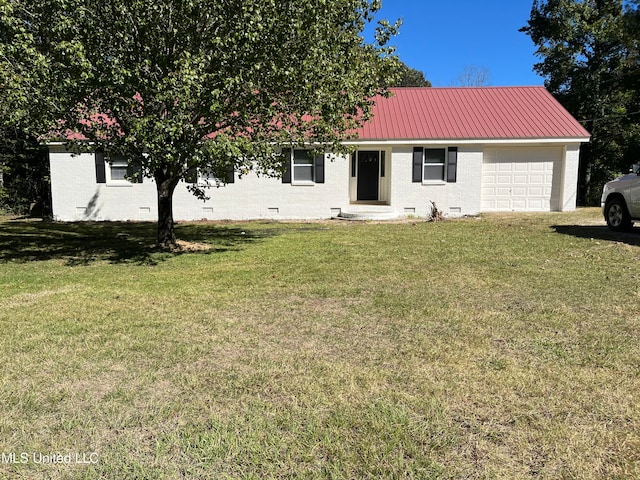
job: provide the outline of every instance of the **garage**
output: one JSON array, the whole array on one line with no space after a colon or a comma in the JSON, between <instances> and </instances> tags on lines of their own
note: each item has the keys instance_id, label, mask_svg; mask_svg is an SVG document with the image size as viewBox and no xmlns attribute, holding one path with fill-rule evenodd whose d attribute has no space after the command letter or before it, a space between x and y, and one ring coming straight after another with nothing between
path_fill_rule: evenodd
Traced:
<instances>
[{"instance_id":1,"label":"garage","mask_svg":"<svg viewBox=\"0 0 640 480\"><path fill-rule=\"evenodd\" d=\"M559 188L561 184L561 165L563 149L555 147L523 147L519 148L488 148L484 150L482 178L481 210L486 212L497 211L550 211L559 210Z\"/></svg>"}]
</instances>

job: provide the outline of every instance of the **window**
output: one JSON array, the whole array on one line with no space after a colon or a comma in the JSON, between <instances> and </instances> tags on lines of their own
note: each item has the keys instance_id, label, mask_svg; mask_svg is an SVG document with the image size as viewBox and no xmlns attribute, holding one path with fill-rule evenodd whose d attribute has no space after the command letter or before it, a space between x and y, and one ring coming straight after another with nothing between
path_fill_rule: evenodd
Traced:
<instances>
[{"instance_id":1,"label":"window","mask_svg":"<svg viewBox=\"0 0 640 480\"><path fill-rule=\"evenodd\" d=\"M423 177L425 181L436 180L444 180L445 164L445 148L426 148L424 151L424 175Z\"/></svg>"},{"instance_id":2,"label":"window","mask_svg":"<svg viewBox=\"0 0 640 480\"><path fill-rule=\"evenodd\" d=\"M143 178L141 172L141 167L140 162L129 164L123 156L117 155L113 156L107 161L103 152L95 152L96 183L103 183L115 185L128 185L132 183L143 183Z\"/></svg>"},{"instance_id":3,"label":"window","mask_svg":"<svg viewBox=\"0 0 640 480\"><path fill-rule=\"evenodd\" d=\"M128 166L126 160L121 157L113 157L110 163L110 181L126 181L127 179Z\"/></svg>"},{"instance_id":4,"label":"window","mask_svg":"<svg viewBox=\"0 0 640 480\"><path fill-rule=\"evenodd\" d=\"M415 147L413 153L413 182L456 182L457 178L457 147L441 148L431 148Z\"/></svg>"},{"instance_id":5,"label":"window","mask_svg":"<svg viewBox=\"0 0 640 480\"><path fill-rule=\"evenodd\" d=\"M313 159L307 150L294 150L293 155L293 181L310 182L314 181L314 161Z\"/></svg>"},{"instance_id":6,"label":"window","mask_svg":"<svg viewBox=\"0 0 640 480\"><path fill-rule=\"evenodd\" d=\"M319 154L314 157L309 150L299 149L294 149L291 154L291 162L287 167L282 178L282 183L302 183L306 184L313 183L324 183L324 154Z\"/></svg>"},{"instance_id":7,"label":"window","mask_svg":"<svg viewBox=\"0 0 640 480\"><path fill-rule=\"evenodd\" d=\"M235 182L235 172L234 165L232 164L226 166L222 172L221 171L205 170L207 169L202 170L194 167L188 170L185 176L185 182L195 184L202 187L218 187Z\"/></svg>"}]
</instances>

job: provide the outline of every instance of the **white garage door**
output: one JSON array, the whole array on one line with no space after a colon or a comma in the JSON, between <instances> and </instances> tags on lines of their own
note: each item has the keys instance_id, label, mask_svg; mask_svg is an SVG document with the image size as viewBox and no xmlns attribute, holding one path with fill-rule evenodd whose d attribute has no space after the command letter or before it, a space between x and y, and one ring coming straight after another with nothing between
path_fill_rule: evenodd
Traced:
<instances>
[{"instance_id":1,"label":"white garage door","mask_svg":"<svg viewBox=\"0 0 640 480\"><path fill-rule=\"evenodd\" d=\"M499 148L485 149L484 154L482 184L482 211L544 211L557 210L557 201L554 186L554 178L558 183L562 150L557 148L548 148L544 147L528 148Z\"/></svg>"}]
</instances>

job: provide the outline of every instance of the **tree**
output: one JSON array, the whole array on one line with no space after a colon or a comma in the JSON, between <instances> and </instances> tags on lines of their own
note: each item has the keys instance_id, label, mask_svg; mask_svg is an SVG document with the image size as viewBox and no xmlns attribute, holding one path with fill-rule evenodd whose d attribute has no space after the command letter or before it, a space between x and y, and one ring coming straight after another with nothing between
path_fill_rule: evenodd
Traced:
<instances>
[{"instance_id":1,"label":"tree","mask_svg":"<svg viewBox=\"0 0 640 480\"><path fill-rule=\"evenodd\" d=\"M50 211L50 198L48 157L46 149L37 139L18 127L13 128L0 126L0 208L5 209L19 215L33 214L39 216L47 216Z\"/></svg>"},{"instance_id":2,"label":"tree","mask_svg":"<svg viewBox=\"0 0 640 480\"><path fill-rule=\"evenodd\" d=\"M625 11L624 34L624 41L628 54L622 75L623 79L623 87L629 94L626 110L627 125L624 142L625 146L624 159L626 165L640 162L638 155L640 151L640 0L634 0L627 7Z\"/></svg>"},{"instance_id":3,"label":"tree","mask_svg":"<svg viewBox=\"0 0 640 480\"><path fill-rule=\"evenodd\" d=\"M533 4L530 21L520 30L530 35L537 48L536 54L543 59L533 68L545 78L545 86L592 134L591 142L581 149L580 180L580 204L597 204L601 185L617 172L625 171L628 166L629 141L638 133L638 61L637 50L638 28L631 18L637 18L637 2L634 10L631 4L625 10L622 0L536 0Z\"/></svg>"},{"instance_id":4,"label":"tree","mask_svg":"<svg viewBox=\"0 0 640 480\"><path fill-rule=\"evenodd\" d=\"M430 81L426 79L423 72L419 70L410 67L401 61L397 59L397 67L399 76L399 80L388 86L397 87L431 87L432 85Z\"/></svg>"},{"instance_id":5,"label":"tree","mask_svg":"<svg viewBox=\"0 0 640 480\"><path fill-rule=\"evenodd\" d=\"M29 214L31 204L38 203L40 213L46 214L50 207L50 197L48 179L48 158L45 149L38 140L37 133L43 130L56 113L50 100L49 90L45 88L46 64L45 57L38 52L33 34L29 29L32 19L28 17L21 18L15 14L19 6L16 1L0 0L0 178L0 206L18 214ZM21 63L20 59L29 59Z\"/></svg>"},{"instance_id":6,"label":"tree","mask_svg":"<svg viewBox=\"0 0 640 480\"><path fill-rule=\"evenodd\" d=\"M29 79L39 78L46 90L42 98L51 100L61 130L77 132L108 158L123 154L142 176L153 177L157 186L158 210L158 246L175 246L172 206L173 192L179 182L199 170L223 179L228 168L241 173L252 170L265 175L280 175L285 161L280 149L309 143L342 152L341 141L371 115L371 97L384 91L379 85L379 78L394 75L392 49L385 46L398 26L379 21L374 44L364 44L361 33L380 6L380 0L109 0L0 0L4 15L10 14L2 35L5 64L17 64ZM32 68L28 52L37 51L37 68ZM192 185L193 194L204 196L205 192ZM86 148L87 142L75 142L74 148ZM25 82L14 82L24 94Z\"/></svg>"},{"instance_id":7,"label":"tree","mask_svg":"<svg viewBox=\"0 0 640 480\"><path fill-rule=\"evenodd\" d=\"M455 82L455 85L465 87L473 87L486 86L490 84L490 73L488 68L484 66L478 66L470 65L464 67L464 69L459 73Z\"/></svg>"}]
</instances>

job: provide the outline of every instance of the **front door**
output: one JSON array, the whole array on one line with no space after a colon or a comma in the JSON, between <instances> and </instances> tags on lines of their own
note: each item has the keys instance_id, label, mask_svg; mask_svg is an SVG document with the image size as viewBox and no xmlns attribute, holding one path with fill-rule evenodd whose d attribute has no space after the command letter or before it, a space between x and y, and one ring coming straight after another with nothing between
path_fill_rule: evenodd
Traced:
<instances>
[{"instance_id":1,"label":"front door","mask_svg":"<svg viewBox=\"0 0 640 480\"><path fill-rule=\"evenodd\" d=\"M357 201L377 201L379 197L379 151L358 151L357 156Z\"/></svg>"}]
</instances>

